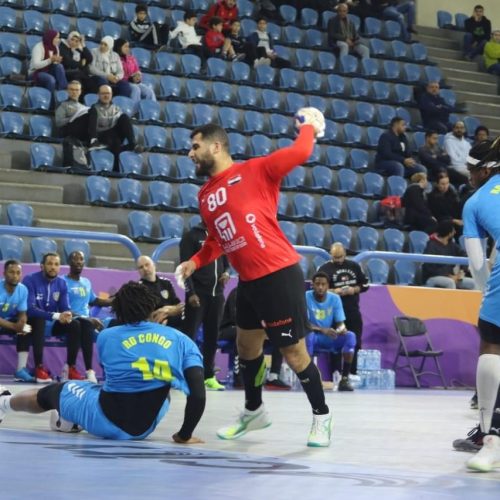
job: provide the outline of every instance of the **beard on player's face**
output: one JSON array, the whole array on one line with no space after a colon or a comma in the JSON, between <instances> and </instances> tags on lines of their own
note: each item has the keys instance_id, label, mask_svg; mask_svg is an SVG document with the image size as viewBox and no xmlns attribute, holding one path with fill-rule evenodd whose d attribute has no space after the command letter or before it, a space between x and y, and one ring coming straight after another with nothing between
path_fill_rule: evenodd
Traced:
<instances>
[{"instance_id":1,"label":"beard on player's face","mask_svg":"<svg viewBox=\"0 0 500 500\"><path fill-rule=\"evenodd\" d=\"M209 176L213 173L215 165L215 161L212 155L206 154L203 158L199 158L196 168L196 176L201 177Z\"/></svg>"}]
</instances>

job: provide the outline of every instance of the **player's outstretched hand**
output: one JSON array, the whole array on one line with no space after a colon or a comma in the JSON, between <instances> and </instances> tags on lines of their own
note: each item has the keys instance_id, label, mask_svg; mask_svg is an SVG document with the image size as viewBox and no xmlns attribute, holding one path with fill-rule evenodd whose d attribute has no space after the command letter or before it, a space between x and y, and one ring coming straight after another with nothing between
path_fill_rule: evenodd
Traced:
<instances>
[{"instance_id":1,"label":"player's outstretched hand","mask_svg":"<svg viewBox=\"0 0 500 500\"><path fill-rule=\"evenodd\" d=\"M315 133L316 138L320 138L324 137L325 133L325 126L326 128L325 119L323 113L319 109L312 107L305 107L298 110L295 115L295 125L298 130L304 125L311 125L314 127Z\"/></svg>"},{"instance_id":2,"label":"player's outstretched hand","mask_svg":"<svg viewBox=\"0 0 500 500\"><path fill-rule=\"evenodd\" d=\"M176 269L174 275L177 283L180 288L185 289L185 279L192 275L196 269L196 265L192 260L188 260L179 264Z\"/></svg>"},{"instance_id":3,"label":"player's outstretched hand","mask_svg":"<svg viewBox=\"0 0 500 500\"><path fill-rule=\"evenodd\" d=\"M187 440L182 439L178 434L179 433L175 433L172 437L173 441L179 444L184 444L188 445L193 444L204 444L204 441L199 438L192 436Z\"/></svg>"}]
</instances>

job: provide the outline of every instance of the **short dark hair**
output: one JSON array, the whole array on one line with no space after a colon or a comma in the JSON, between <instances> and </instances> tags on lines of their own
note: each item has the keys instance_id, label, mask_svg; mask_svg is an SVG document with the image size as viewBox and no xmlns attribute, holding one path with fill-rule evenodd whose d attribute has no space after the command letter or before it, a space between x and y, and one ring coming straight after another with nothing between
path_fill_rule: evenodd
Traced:
<instances>
[{"instance_id":1,"label":"short dark hair","mask_svg":"<svg viewBox=\"0 0 500 500\"><path fill-rule=\"evenodd\" d=\"M265 16L261 15L259 16L258 16L256 20L257 24L261 21L265 21L267 24L268 20Z\"/></svg>"},{"instance_id":2,"label":"short dark hair","mask_svg":"<svg viewBox=\"0 0 500 500\"><path fill-rule=\"evenodd\" d=\"M21 262L19 260L15 259L8 259L10 260L6 260L4 264L4 272L7 271L8 267L12 265L17 265L21 266Z\"/></svg>"},{"instance_id":3,"label":"short dark hair","mask_svg":"<svg viewBox=\"0 0 500 500\"><path fill-rule=\"evenodd\" d=\"M186 10L184 15L184 19L185 21L194 17L198 17L197 16L195 12L196 11L190 10Z\"/></svg>"},{"instance_id":4,"label":"short dark hair","mask_svg":"<svg viewBox=\"0 0 500 500\"><path fill-rule=\"evenodd\" d=\"M485 131L489 137L489 130L486 126L482 125L480 125L475 129L474 134L475 137L480 131Z\"/></svg>"},{"instance_id":5,"label":"short dark hair","mask_svg":"<svg viewBox=\"0 0 500 500\"><path fill-rule=\"evenodd\" d=\"M426 130L425 133L425 138L427 138L435 134L437 134L439 133L435 130Z\"/></svg>"},{"instance_id":6,"label":"short dark hair","mask_svg":"<svg viewBox=\"0 0 500 500\"><path fill-rule=\"evenodd\" d=\"M447 171L445 170L440 170L437 175L436 177L436 181L438 182L442 179L445 178L449 178L449 175Z\"/></svg>"},{"instance_id":7,"label":"short dark hair","mask_svg":"<svg viewBox=\"0 0 500 500\"><path fill-rule=\"evenodd\" d=\"M68 262L71 261L76 254L82 254L85 261L85 253L83 251L79 250L73 250L68 256Z\"/></svg>"},{"instance_id":8,"label":"short dark hair","mask_svg":"<svg viewBox=\"0 0 500 500\"><path fill-rule=\"evenodd\" d=\"M209 21L209 23L208 23L211 28L219 24L223 24L223 20L222 18L218 16L213 16Z\"/></svg>"},{"instance_id":9,"label":"short dark hair","mask_svg":"<svg viewBox=\"0 0 500 500\"><path fill-rule=\"evenodd\" d=\"M120 323L131 324L147 320L152 313L160 306L160 298L152 292L149 288L142 284L134 281L129 281L120 288L113 297L112 308L116 315L117 319Z\"/></svg>"},{"instance_id":10,"label":"short dark hair","mask_svg":"<svg viewBox=\"0 0 500 500\"><path fill-rule=\"evenodd\" d=\"M56 252L46 252L48 253L43 254L41 262L41 264L45 264L48 257L58 257L60 260L60 255Z\"/></svg>"},{"instance_id":11,"label":"short dark hair","mask_svg":"<svg viewBox=\"0 0 500 500\"><path fill-rule=\"evenodd\" d=\"M313 276L311 281L313 282L318 278L325 278L329 283L330 279L330 278L326 272L322 271L317 271Z\"/></svg>"},{"instance_id":12,"label":"short dark hair","mask_svg":"<svg viewBox=\"0 0 500 500\"><path fill-rule=\"evenodd\" d=\"M454 225L452 219L444 219L446 220L441 220L438 224L437 230L437 234L439 237L443 237L449 235L454 229Z\"/></svg>"},{"instance_id":13,"label":"short dark hair","mask_svg":"<svg viewBox=\"0 0 500 500\"><path fill-rule=\"evenodd\" d=\"M148 12L148 9L146 4L138 4L135 9L135 12L136 14L140 12Z\"/></svg>"},{"instance_id":14,"label":"short dark hair","mask_svg":"<svg viewBox=\"0 0 500 500\"><path fill-rule=\"evenodd\" d=\"M220 142L224 149L229 153L229 138L226 132L223 128L218 125L214 124L206 124L201 126L194 129L191 134L190 137L192 140L196 135L201 134L203 140L206 140L214 142Z\"/></svg>"},{"instance_id":15,"label":"short dark hair","mask_svg":"<svg viewBox=\"0 0 500 500\"><path fill-rule=\"evenodd\" d=\"M478 4L474 6L474 10L479 9L480 9L484 10L484 7L482 5Z\"/></svg>"},{"instance_id":16,"label":"short dark hair","mask_svg":"<svg viewBox=\"0 0 500 500\"><path fill-rule=\"evenodd\" d=\"M391 129L395 124L399 122L404 121L404 118L403 118L399 116L395 116L391 119L390 124Z\"/></svg>"}]
</instances>

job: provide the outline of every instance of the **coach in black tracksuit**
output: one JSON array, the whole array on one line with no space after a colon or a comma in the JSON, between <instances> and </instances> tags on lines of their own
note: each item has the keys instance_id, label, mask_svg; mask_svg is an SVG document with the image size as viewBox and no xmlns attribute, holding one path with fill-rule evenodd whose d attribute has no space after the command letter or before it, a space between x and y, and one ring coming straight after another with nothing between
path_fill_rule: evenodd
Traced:
<instances>
[{"instance_id":1,"label":"coach in black tracksuit","mask_svg":"<svg viewBox=\"0 0 500 500\"><path fill-rule=\"evenodd\" d=\"M217 347L217 340L224 307L224 297L223 293L224 287L229 279L229 265L226 257L222 256L212 263L195 271L186 281L185 319L182 331L194 340L199 326L203 323L203 343L202 352L204 360L205 380L214 378L214 360ZM200 250L207 237L207 233L204 225L199 225L192 228L183 235L180 244L180 262L187 261Z\"/></svg>"}]
</instances>

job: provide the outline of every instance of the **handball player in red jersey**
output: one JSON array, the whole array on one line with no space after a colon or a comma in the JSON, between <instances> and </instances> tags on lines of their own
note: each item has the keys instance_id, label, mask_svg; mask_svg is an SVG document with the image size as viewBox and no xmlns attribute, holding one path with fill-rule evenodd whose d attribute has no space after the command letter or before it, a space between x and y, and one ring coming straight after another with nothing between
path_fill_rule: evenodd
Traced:
<instances>
[{"instance_id":1,"label":"handball player in red jersey","mask_svg":"<svg viewBox=\"0 0 500 500\"><path fill-rule=\"evenodd\" d=\"M236 439L249 431L269 427L271 421L262 401L262 386L265 381L266 369L263 352L263 343L267 336L273 344L279 347L288 364L297 375L312 407L313 423L307 444L314 447L328 446L330 442L332 416L326 403L319 372L307 352L304 338L307 333L304 277L299 264L300 257L281 231L277 219L277 208L281 181L293 168L306 162L312 153L316 137L324 135L324 116L316 108L301 108L295 117L298 136L293 144L263 157L255 158L236 164L229 153L229 140L224 128L209 123L196 129L191 133L192 145L189 156L195 164L197 175L210 177L198 194L200 211L208 231L208 236L201 250L179 266L176 273L180 282L191 275L195 270L208 264L224 253L239 276L237 295L237 345L245 388L245 408L234 424L218 430L217 435L223 439Z\"/></svg>"}]
</instances>

